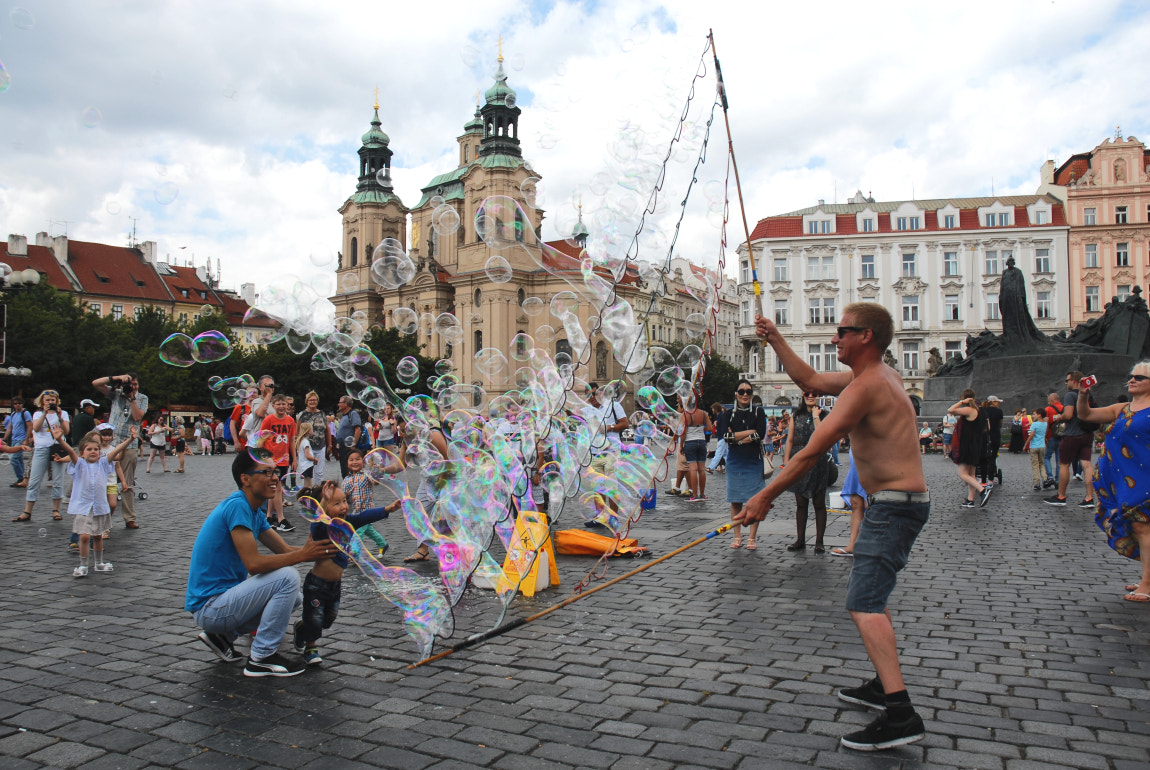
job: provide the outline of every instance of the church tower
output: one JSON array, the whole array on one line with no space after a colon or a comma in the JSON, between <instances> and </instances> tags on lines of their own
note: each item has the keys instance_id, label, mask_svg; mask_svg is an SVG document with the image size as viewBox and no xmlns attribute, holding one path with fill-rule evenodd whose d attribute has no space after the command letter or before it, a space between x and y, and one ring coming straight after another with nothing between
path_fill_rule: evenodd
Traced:
<instances>
[{"instance_id":1,"label":"church tower","mask_svg":"<svg viewBox=\"0 0 1150 770\"><path fill-rule=\"evenodd\" d=\"M377 100L369 130L362 137L362 145L359 149L359 175L355 193L339 208L343 221L343 234L337 276L336 294L332 299L340 316L347 316L359 310L367 311L370 325L381 322L383 304L370 273L371 258L374 249L384 238L393 238L406 246L406 217L409 211L394 192L390 174L391 152L388 135L381 129Z\"/></svg>"}]
</instances>

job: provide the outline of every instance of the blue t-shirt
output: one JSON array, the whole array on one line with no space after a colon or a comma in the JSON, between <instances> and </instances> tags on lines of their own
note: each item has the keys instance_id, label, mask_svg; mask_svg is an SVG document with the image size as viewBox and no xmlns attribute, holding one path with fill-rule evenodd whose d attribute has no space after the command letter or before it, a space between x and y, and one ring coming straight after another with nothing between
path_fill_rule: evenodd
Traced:
<instances>
[{"instance_id":1,"label":"blue t-shirt","mask_svg":"<svg viewBox=\"0 0 1150 770\"><path fill-rule=\"evenodd\" d=\"M1048 426L1046 422L1034 421L1031 426L1033 433L1030 443L1031 450L1038 449L1044 449L1046 445L1046 437Z\"/></svg>"},{"instance_id":2,"label":"blue t-shirt","mask_svg":"<svg viewBox=\"0 0 1150 770\"><path fill-rule=\"evenodd\" d=\"M10 445L16 445L22 443L25 439L27 435L27 422L31 422L31 416L26 409L20 412L11 414L5 417L2 429L6 430L11 426L11 438Z\"/></svg>"},{"instance_id":3,"label":"blue t-shirt","mask_svg":"<svg viewBox=\"0 0 1150 770\"><path fill-rule=\"evenodd\" d=\"M341 446L345 446L346 439L350 437L354 437L355 428L362 426L362 421L356 410L352 409L345 415L340 418L336 435L337 440Z\"/></svg>"},{"instance_id":4,"label":"blue t-shirt","mask_svg":"<svg viewBox=\"0 0 1150 770\"><path fill-rule=\"evenodd\" d=\"M262 511L252 508L243 492L238 490L217 506L204 522L193 546L185 604L185 610L195 612L213 597L223 593L247 579L248 573L236 549L231 537L232 530L238 527L250 530L257 539L262 532L270 528Z\"/></svg>"}]
</instances>

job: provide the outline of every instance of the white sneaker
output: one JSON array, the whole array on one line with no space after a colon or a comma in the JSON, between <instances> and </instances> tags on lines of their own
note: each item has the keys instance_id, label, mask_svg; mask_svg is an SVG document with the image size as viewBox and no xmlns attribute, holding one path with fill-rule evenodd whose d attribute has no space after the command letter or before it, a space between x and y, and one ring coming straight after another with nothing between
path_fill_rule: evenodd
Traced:
<instances>
[{"instance_id":1,"label":"white sneaker","mask_svg":"<svg viewBox=\"0 0 1150 770\"><path fill-rule=\"evenodd\" d=\"M86 577L88 573L88 569L86 565L82 565L75 567L73 573L73 577L78 578Z\"/></svg>"},{"instance_id":2,"label":"white sneaker","mask_svg":"<svg viewBox=\"0 0 1150 770\"><path fill-rule=\"evenodd\" d=\"M105 562L103 563L98 563L93 567L96 572L113 572L113 564L109 562Z\"/></svg>"}]
</instances>

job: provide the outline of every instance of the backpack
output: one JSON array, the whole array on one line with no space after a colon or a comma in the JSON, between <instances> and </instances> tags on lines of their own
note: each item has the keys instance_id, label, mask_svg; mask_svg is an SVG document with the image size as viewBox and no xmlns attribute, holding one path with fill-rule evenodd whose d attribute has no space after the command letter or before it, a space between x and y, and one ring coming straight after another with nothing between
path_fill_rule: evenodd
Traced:
<instances>
[{"instance_id":1,"label":"backpack","mask_svg":"<svg viewBox=\"0 0 1150 770\"><path fill-rule=\"evenodd\" d=\"M230 425L231 425L230 419L223 422L223 438L230 443L233 439Z\"/></svg>"}]
</instances>

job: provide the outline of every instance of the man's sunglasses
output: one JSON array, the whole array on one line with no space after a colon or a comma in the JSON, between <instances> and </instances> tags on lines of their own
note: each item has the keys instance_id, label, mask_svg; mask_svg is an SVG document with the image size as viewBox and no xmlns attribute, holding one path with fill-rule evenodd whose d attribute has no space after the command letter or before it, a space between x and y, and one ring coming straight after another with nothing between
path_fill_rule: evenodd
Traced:
<instances>
[{"instance_id":1,"label":"man's sunglasses","mask_svg":"<svg viewBox=\"0 0 1150 770\"><path fill-rule=\"evenodd\" d=\"M841 338L846 336L847 333L854 332L860 333L869 330L868 327L848 326L839 326L836 328L837 336Z\"/></svg>"}]
</instances>

